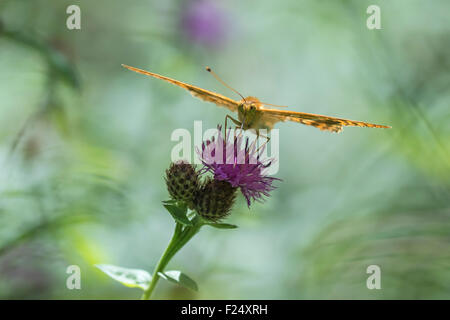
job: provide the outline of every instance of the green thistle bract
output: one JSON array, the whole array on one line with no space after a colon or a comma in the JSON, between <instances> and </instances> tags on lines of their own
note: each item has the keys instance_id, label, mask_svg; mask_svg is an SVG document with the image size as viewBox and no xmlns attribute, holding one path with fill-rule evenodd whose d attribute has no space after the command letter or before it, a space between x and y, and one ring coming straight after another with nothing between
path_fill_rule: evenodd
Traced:
<instances>
[{"instance_id":1,"label":"green thistle bract","mask_svg":"<svg viewBox=\"0 0 450 320\"><path fill-rule=\"evenodd\" d=\"M165 180L167 185L168 191L172 199L178 201L183 201L191 210L193 207L193 202L194 196L197 192L200 186L199 175L194 166L184 161L178 161L175 163L171 163L170 167L166 171L166 175Z\"/></svg>"},{"instance_id":2,"label":"green thistle bract","mask_svg":"<svg viewBox=\"0 0 450 320\"><path fill-rule=\"evenodd\" d=\"M194 207L198 214L205 219L212 221L217 221L228 216L235 200L237 188L233 187L229 182L212 179L207 179L196 194L194 198Z\"/></svg>"}]
</instances>

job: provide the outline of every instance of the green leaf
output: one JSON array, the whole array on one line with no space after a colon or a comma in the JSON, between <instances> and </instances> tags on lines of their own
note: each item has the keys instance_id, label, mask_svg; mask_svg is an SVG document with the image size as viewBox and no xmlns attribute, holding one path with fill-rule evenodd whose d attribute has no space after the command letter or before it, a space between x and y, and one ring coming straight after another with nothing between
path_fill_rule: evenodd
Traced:
<instances>
[{"instance_id":1,"label":"green leaf","mask_svg":"<svg viewBox=\"0 0 450 320\"><path fill-rule=\"evenodd\" d=\"M239 227L237 226L232 224L222 223L206 223L210 226L215 227L213 228L224 229L234 229Z\"/></svg>"},{"instance_id":2,"label":"green leaf","mask_svg":"<svg viewBox=\"0 0 450 320\"><path fill-rule=\"evenodd\" d=\"M110 277L128 287L139 287L145 291L150 284L152 277L147 271L138 269L132 269L111 265L101 264L97 264L99 265L94 265Z\"/></svg>"},{"instance_id":3,"label":"green leaf","mask_svg":"<svg viewBox=\"0 0 450 320\"><path fill-rule=\"evenodd\" d=\"M180 271L174 270L171 271L159 272L158 271L158 275L162 278L171 282L175 283L192 290L197 291L198 291L198 287L195 281Z\"/></svg>"},{"instance_id":4,"label":"green leaf","mask_svg":"<svg viewBox=\"0 0 450 320\"><path fill-rule=\"evenodd\" d=\"M164 206L169 212L176 221L184 225L189 226L193 226L193 223L188 219L187 214L187 209L186 207L180 208L179 206L175 205L164 204Z\"/></svg>"}]
</instances>

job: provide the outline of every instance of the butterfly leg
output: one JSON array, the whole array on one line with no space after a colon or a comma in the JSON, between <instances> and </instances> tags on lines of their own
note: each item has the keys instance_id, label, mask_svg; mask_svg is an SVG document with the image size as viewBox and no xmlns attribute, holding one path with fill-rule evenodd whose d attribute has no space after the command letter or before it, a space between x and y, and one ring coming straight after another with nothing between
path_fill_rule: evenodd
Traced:
<instances>
[{"instance_id":1,"label":"butterfly leg","mask_svg":"<svg viewBox=\"0 0 450 320\"><path fill-rule=\"evenodd\" d=\"M258 129L257 133L257 137L256 141L259 137L262 137L266 139L266 140L263 145L262 145L258 148L257 153L259 153L259 152L265 145L269 143L270 139L271 138L267 136L260 133Z\"/></svg>"},{"instance_id":2,"label":"butterfly leg","mask_svg":"<svg viewBox=\"0 0 450 320\"><path fill-rule=\"evenodd\" d=\"M239 121L235 119L229 115L226 115L225 120L225 141L227 141L227 120L229 119L236 125L236 129L238 126L242 128L242 126L243 124Z\"/></svg>"}]
</instances>

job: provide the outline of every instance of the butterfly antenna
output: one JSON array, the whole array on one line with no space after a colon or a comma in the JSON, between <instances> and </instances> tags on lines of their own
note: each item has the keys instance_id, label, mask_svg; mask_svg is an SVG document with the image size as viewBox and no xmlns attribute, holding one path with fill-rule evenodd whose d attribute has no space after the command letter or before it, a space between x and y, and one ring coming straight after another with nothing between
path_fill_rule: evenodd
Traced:
<instances>
[{"instance_id":1,"label":"butterfly antenna","mask_svg":"<svg viewBox=\"0 0 450 320\"><path fill-rule=\"evenodd\" d=\"M214 76L216 80L217 80L226 87L239 95L244 101L246 104L246 100L245 99L238 91L234 89L230 86L226 84L223 80L218 77L216 73L212 71L210 67L206 67L206 70Z\"/></svg>"}]
</instances>

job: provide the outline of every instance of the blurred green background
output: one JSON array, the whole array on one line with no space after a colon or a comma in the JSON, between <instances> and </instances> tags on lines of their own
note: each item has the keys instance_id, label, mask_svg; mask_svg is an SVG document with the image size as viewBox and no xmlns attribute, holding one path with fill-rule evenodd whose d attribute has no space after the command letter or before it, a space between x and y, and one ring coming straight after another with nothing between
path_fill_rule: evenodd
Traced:
<instances>
[{"instance_id":1,"label":"blurred green background","mask_svg":"<svg viewBox=\"0 0 450 320\"><path fill-rule=\"evenodd\" d=\"M169 269L181 269L199 282L198 294L162 281L156 289L155 299L450 299L450 54L449 0L288 1L138 0L134 1L0 0L0 299L137 299L140 295L139 289L129 289L107 277L92 265L100 262L150 270L156 263L172 234L173 221L160 203L169 197L163 179L174 143L169 138L175 128L193 129L193 120L202 120L205 129L223 122L227 110L194 99L180 88L124 70L120 63L140 67L237 98L203 70L207 64L241 93L302 111L391 125L391 130L347 128L340 135L293 123L280 124L279 187L264 204L255 204L249 212L241 196L228 222L240 225L233 231L205 228L170 262ZM81 7L81 30L66 29L66 8L73 3ZM381 7L382 30L368 30L366 8L373 3ZM373 263L381 268L381 290L366 289L366 268ZM75 264L81 267L81 290L66 289L66 267Z\"/></svg>"}]
</instances>

